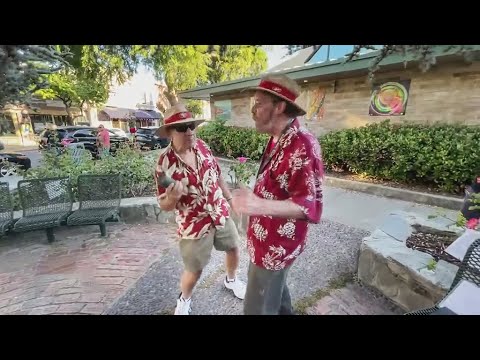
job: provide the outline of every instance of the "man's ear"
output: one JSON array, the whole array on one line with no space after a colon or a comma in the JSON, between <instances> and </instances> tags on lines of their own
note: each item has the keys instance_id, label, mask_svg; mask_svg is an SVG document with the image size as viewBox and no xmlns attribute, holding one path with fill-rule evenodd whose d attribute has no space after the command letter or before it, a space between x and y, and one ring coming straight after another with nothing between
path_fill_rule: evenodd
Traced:
<instances>
[{"instance_id":1,"label":"man's ear","mask_svg":"<svg viewBox=\"0 0 480 360\"><path fill-rule=\"evenodd\" d=\"M276 103L276 109L277 109L279 114L281 114L285 112L287 104L285 101L278 101L280 102Z\"/></svg>"}]
</instances>

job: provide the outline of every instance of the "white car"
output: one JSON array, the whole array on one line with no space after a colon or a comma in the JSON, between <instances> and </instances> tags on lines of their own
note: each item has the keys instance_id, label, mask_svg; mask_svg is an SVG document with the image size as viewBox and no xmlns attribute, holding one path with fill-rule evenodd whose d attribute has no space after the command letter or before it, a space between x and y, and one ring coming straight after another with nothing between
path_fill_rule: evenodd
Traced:
<instances>
[{"instance_id":1,"label":"white car","mask_svg":"<svg viewBox=\"0 0 480 360\"><path fill-rule=\"evenodd\" d=\"M128 137L124 130L117 128L110 128L112 129L108 129L110 130L116 134L123 137Z\"/></svg>"}]
</instances>

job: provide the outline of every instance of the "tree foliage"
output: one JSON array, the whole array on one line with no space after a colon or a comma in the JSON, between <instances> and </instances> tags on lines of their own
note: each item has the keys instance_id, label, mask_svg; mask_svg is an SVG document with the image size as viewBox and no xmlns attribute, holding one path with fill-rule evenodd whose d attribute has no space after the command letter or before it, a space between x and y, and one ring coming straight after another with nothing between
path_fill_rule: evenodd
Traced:
<instances>
[{"instance_id":1,"label":"tree foliage","mask_svg":"<svg viewBox=\"0 0 480 360\"><path fill-rule=\"evenodd\" d=\"M257 75L263 71L266 70L268 58L264 50L259 47L253 46L229 45L223 53L213 48L211 52L209 53L211 61L209 75L209 83L215 83L238 79Z\"/></svg>"},{"instance_id":2,"label":"tree foliage","mask_svg":"<svg viewBox=\"0 0 480 360\"><path fill-rule=\"evenodd\" d=\"M195 87L256 75L265 70L267 65L267 56L264 50L257 46L249 45L178 45L162 46L144 48L137 52L145 59L145 63L153 69L157 77L165 82L166 87L159 87L160 97L157 102L157 107L162 110L178 101L177 92Z\"/></svg>"},{"instance_id":3,"label":"tree foliage","mask_svg":"<svg viewBox=\"0 0 480 360\"><path fill-rule=\"evenodd\" d=\"M99 105L107 101L109 93L109 87L104 83L80 74L75 69L65 69L56 73L47 75L48 87L37 91L35 94L44 99L58 99L62 101L66 108L69 123L73 124L73 116L71 112L71 107L76 106L80 108L83 113L83 107L84 103L88 103L92 105Z\"/></svg>"},{"instance_id":4,"label":"tree foliage","mask_svg":"<svg viewBox=\"0 0 480 360\"><path fill-rule=\"evenodd\" d=\"M36 91L44 88L48 85L44 75L54 73L67 65L66 59L72 54L67 51L62 50L55 46L51 45L0 45L0 108L4 106L8 103L29 103L31 100L31 95Z\"/></svg>"},{"instance_id":5,"label":"tree foliage","mask_svg":"<svg viewBox=\"0 0 480 360\"><path fill-rule=\"evenodd\" d=\"M128 45L67 45L63 46L73 54L68 63L79 72L79 74L85 78L97 79L100 78L104 81L110 82L114 80L121 85L130 78L135 72L140 60L137 50L138 46Z\"/></svg>"},{"instance_id":6,"label":"tree foliage","mask_svg":"<svg viewBox=\"0 0 480 360\"><path fill-rule=\"evenodd\" d=\"M2 71L0 94L0 105L9 102L26 102L28 97L34 93L46 99L59 98L68 107L85 103L98 104L106 100L113 80L121 84L134 74L139 63L143 62L153 70L159 80L163 80L166 85L164 94L170 105L178 100L176 93L193 87L257 75L267 67L267 57L265 51L258 45L58 45L36 46L5 45L0 48L0 64ZM190 106L198 112L199 105L194 102Z\"/></svg>"}]
</instances>

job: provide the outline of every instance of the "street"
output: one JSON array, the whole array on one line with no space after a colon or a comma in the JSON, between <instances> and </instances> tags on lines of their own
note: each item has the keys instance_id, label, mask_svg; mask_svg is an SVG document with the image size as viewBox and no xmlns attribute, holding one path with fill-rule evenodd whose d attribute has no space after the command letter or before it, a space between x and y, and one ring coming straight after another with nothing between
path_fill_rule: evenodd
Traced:
<instances>
[{"instance_id":1,"label":"street","mask_svg":"<svg viewBox=\"0 0 480 360\"><path fill-rule=\"evenodd\" d=\"M42 153L38 150L25 150L23 151L17 148L11 150L7 145L4 152L13 152L22 153L29 157L31 161L32 168L40 166L40 162L42 157ZM18 181L22 179L22 176L12 175L14 176L1 177L0 182L8 182L11 190L16 189Z\"/></svg>"}]
</instances>

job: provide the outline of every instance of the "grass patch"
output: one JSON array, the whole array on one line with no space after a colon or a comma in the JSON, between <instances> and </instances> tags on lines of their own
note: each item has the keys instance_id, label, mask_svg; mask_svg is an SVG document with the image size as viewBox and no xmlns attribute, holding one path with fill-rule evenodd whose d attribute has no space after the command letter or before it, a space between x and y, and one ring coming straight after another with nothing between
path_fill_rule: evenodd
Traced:
<instances>
[{"instance_id":1,"label":"grass patch","mask_svg":"<svg viewBox=\"0 0 480 360\"><path fill-rule=\"evenodd\" d=\"M353 282L355 278L353 273L345 273L334 279L330 280L326 288L324 289L319 289L315 290L312 294L297 301L294 305L294 311L299 315L307 315L307 310L314 305L317 301L326 296L333 290L345 287L347 283Z\"/></svg>"}]
</instances>

